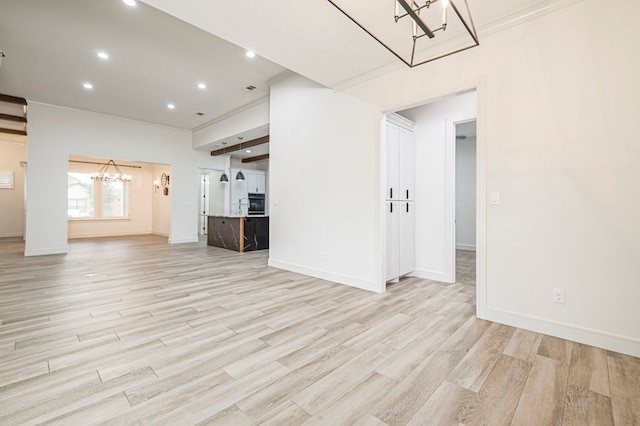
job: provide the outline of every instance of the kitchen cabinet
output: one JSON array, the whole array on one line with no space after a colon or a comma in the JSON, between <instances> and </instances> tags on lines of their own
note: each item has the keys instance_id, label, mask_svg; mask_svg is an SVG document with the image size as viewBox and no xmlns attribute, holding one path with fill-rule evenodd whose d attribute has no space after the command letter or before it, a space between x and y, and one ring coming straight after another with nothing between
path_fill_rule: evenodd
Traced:
<instances>
[{"instance_id":1,"label":"kitchen cabinet","mask_svg":"<svg viewBox=\"0 0 640 426\"><path fill-rule=\"evenodd\" d=\"M393 280L413 272L415 268L415 220L414 203L410 201L392 201L388 200L386 204L387 248L387 262L386 281Z\"/></svg>"},{"instance_id":2,"label":"kitchen cabinet","mask_svg":"<svg viewBox=\"0 0 640 426\"><path fill-rule=\"evenodd\" d=\"M387 258L386 281L395 280L414 271L415 267L415 206L414 201L415 179L415 145L413 127L413 123L397 115L390 115L386 124L387 138L386 144L387 174L386 196Z\"/></svg>"},{"instance_id":3,"label":"kitchen cabinet","mask_svg":"<svg viewBox=\"0 0 640 426\"><path fill-rule=\"evenodd\" d=\"M247 176L245 171L243 169L243 173L245 176L245 181L240 181L235 179L239 169L230 168L230 173L230 205L229 214L233 215L244 216L248 215L248 209L249 203L247 185Z\"/></svg>"},{"instance_id":4,"label":"kitchen cabinet","mask_svg":"<svg viewBox=\"0 0 640 426\"><path fill-rule=\"evenodd\" d=\"M245 181L239 181L235 179L239 169L230 168L230 183L231 189L229 214L234 215L248 215L249 199L248 194L253 193L266 194L266 179L265 172L261 170L242 170L245 177Z\"/></svg>"},{"instance_id":5,"label":"kitchen cabinet","mask_svg":"<svg viewBox=\"0 0 640 426\"><path fill-rule=\"evenodd\" d=\"M408 127L406 127L387 120L387 179L386 198L394 200L414 200L415 180L415 149L414 132L404 120L400 122Z\"/></svg>"},{"instance_id":6,"label":"kitchen cabinet","mask_svg":"<svg viewBox=\"0 0 640 426\"><path fill-rule=\"evenodd\" d=\"M262 194L266 193L266 179L265 172L260 170L250 171L244 172L247 183L247 187L248 193L257 193Z\"/></svg>"}]
</instances>

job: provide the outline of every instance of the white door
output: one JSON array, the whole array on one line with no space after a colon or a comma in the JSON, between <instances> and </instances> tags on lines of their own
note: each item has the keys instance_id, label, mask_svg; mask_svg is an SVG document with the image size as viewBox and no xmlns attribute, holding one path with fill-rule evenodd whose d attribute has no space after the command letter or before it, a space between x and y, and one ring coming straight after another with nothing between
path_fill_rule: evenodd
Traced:
<instances>
[{"instance_id":1,"label":"white door","mask_svg":"<svg viewBox=\"0 0 640 426\"><path fill-rule=\"evenodd\" d=\"M408 200L414 200L415 176L415 148L414 133L404 128L400 127L398 133L398 159L399 163L398 168L398 182L399 192L395 199Z\"/></svg>"},{"instance_id":2,"label":"white door","mask_svg":"<svg viewBox=\"0 0 640 426\"><path fill-rule=\"evenodd\" d=\"M386 280L392 280L399 277L399 230L398 207L400 203L392 201L387 201L386 204L387 215L386 213L387 235L387 257Z\"/></svg>"},{"instance_id":3,"label":"white door","mask_svg":"<svg viewBox=\"0 0 640 426\"><path fill-rule=\"evenodd\" d=\"M398 202L398 217L399 255L399 276L408 274L414 271L415 267L415 230L414 221L415 223L414 202Z\"/></svg>"},{"instance_id":4,"label":"white door","mask_svg":"<svg viewBox=\"0 0 640 426\"><path fill-rule=\"evenodd\" d=\"M398 190L398 163L399 159L398 154L398 133L399 127L393 123L387 122L387 186L385 198L388 199L397 199L399 195Z\"/></svg>"}]
</instances>

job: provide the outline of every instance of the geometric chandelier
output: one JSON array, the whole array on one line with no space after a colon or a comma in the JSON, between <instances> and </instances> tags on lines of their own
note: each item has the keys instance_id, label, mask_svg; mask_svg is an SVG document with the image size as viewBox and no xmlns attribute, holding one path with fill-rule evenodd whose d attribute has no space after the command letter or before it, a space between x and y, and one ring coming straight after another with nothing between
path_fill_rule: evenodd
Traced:
<instances>
[{"instance_id":1,"label":"geometric chandelier","mask_svg":"<svg viewBox=\"0 0 640 426\"><path fill-rule=\"evenodd\" d=\"M466 0L326 0L375 40L409 67L414 67L478 46L479 42L476 29Z\"/></svg>"},{"instance_id":2,"label":"geometric chandelier","mask_svg":"<svg viewBox=\"0 0 640 426\"><path fill-rule=\"evenodd\" d=\"M131 182L131 175L123 174L120 169L112 159L103 165L98 172L91 173L91 179L96 181L109 182ZM108 173L109 169L112 165L114 169L113 175Z\"/></svg>"}]
</instances>

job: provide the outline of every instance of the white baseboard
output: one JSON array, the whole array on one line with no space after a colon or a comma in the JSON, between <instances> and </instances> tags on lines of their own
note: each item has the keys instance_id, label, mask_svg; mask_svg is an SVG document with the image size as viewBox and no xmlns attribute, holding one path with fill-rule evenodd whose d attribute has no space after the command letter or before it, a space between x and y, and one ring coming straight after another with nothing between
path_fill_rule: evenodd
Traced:
<instances>
[{"instance_id":1,"label":"white baseboard","mask_svg":"<svg viewBox=\"0 0 640 426\"><path fill-rule=\"evenodd\" d=\"M329 272L303 266L277 260L273 259L268 259L268 266L289 271L294 272L313 277L365 290L380 293L380 291L376 289L376 283L349 276Z\"/></svg>"},{"instance_id":2,"label":"white baseboard","mask_svg":"<svg viewBox=\"0 0 640 426\"><path fill-rule=\"evenodd\" d=\"M442 282L449 283L451 282L447 279L447 275L443 272L435 271L421 269L417 269L408 275L415 277L427 279Z\"/></svg>"},{"instance_id":3,"label":"white baseboard","mask_svg":"<svg viewBox=\"0 0 640 426\"><path fill-rule=\"evenodd\" d=\"M456 249L458 250L467 251L471 251L475 252L476 251L476 247L475 245L465 244L456 244Z\"/></svg>"},{"instance_id":4,"label":"white baseboard","mask_svg":"<svg viewBox=\"0 0 640 426\"><path fill-rule=\"evenodd\" d=\"M123 232L101 233L95 233L76 235L69 234L68 237L70 239L78 239L95 238L110 237L131 236L146 235L150 235L150 232L137 232Z\"/></svg>"},{"instance_id":5,"label":"white baseboard","mask_svg":"<svg viewBox=\"0 0 640 426\"><path fill-rule=\"evenodd\" d=\"M17 233L10 233L0 234L0 238L8 238L19 237L23 237L22 231Z\"/></svg>"},{"instance_id":6,"label":"white baseboard","mask_svg":"<svg viewBox=\"0 0 640 426\"><path fill-rule=\"evenodd\" d=\"M64 254L68 253L68 244L63 246L46 248L38 249L32 249L26 248L24 254L26 257L31 256L41 256L45 255Z\"/></svg>"},{"instance_id":7,"label":"white baseboard","mask_svg":"<svg viewBox=\"0 0 640 426\"><path fill-rule=\"evenodd\" d=\"M199 240L197 234L196 236L186 237L179 237L173 238L169 237L169 244L176 244L193 243L197 243Z\"/></svg>"},{"instance_id":8,"label":"white baseboard","mask_svg":"<svg viewBox=\"0 0 640 426\"><path fill-rule=\"evenodd\" d=\"M507 325L557 337L593 346L637 357L640 357L640 339L615 334L604 331L546 319L497 308L488 307L482 314L478 311L478 317L484 319Z\"/></svg>"}]
</instances>

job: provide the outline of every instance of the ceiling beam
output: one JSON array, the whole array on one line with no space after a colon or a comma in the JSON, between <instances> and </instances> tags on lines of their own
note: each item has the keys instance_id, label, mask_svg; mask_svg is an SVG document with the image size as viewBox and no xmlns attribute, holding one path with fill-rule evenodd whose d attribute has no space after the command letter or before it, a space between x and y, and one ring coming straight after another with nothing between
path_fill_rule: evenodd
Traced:
<instances>
[{"instance_id":1,"label":"ceiling beam","mask_svg":"<svg viewBox=\"0 0 640 426\"><path fill-rule=\"evenodd\" d=\"M27 102L26 99L19 97L12 96L8 95L0 94L0 102L10 103L15 104L27 106Z\"/></svg>"},{"instance_id":2,"label":"ceiling beam","mask_svg":"<svg viewBox=\"0 0 640 426\"><path fill-rule=\"evenodd\" d=\"M229 147L222 148L217 150L211 151L210 155L215 156L219 155L226 154L237 151L247 148L267 143L269 142L269 135L267 135L262 137L245 142L241 142L241 143L233 145Z\"/></svg>"},{"instance_id":3,"label":"ceiling beam","mask_svg":"<svg viewBox=\"0 0 640 426\"><path fill-rule=\"evenodd\" d=\"M14 122L27 123L27 119L24 117L0 113L0 120L10 121Z\"/></svg>"},{"instance_id":4,"label":"ceiling beam","mask_svg":"<svg viewBox=\"0 0 640 426\"><path fill-rule=\"evenodd\" d=\"M4 133L18 135L27 136L27 132L22 130L9 129L5 128L0 128L0 133Z\"/></svg>"},{"instance_id":5,"label":"ceiling beam","mask_svg":"<svg viewBox=\"0 0 640 426\"><path fill-rule=\"evenodd\" d=\"M265 154L257 156L242 159L242 163L247 163L259 161L269 159L269 154Z\"/></svg>"}]
</instances>

